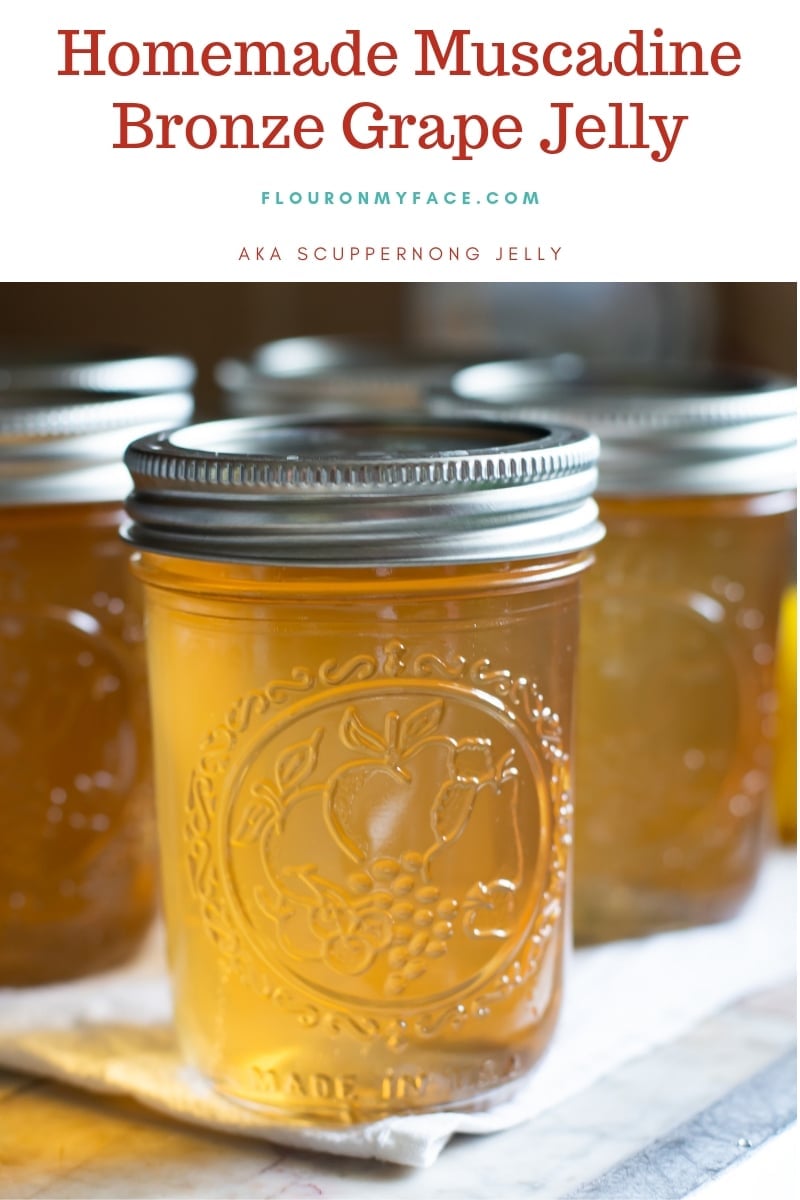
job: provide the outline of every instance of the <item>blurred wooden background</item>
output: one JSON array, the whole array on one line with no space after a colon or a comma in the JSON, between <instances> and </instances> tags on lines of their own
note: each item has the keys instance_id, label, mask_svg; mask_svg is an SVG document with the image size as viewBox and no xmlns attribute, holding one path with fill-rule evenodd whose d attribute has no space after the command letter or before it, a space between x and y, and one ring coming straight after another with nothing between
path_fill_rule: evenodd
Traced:
<instances>
[{"instance_id":1,"label":"blurred wooden background","mask_svg":"<svg viewBox=\"0 0 800 1200\"><path fill-rule=\"evenodd\" d=\"M408 339L411 287L401 283L209 283L162 283L36 284L0 284L0 350L47 342L57 345L132 346L155 351L180 351L193 357L200 367L197 394L201 412L214 408L213 366L222 357L249 352L253 347L272 338L302 334L357 334L399 344ZM720 360L770 367L795 375L797 342L796 287L793 283L727 283L713 285L716 309L716 357Z\"/></svg>"}]
</instances>

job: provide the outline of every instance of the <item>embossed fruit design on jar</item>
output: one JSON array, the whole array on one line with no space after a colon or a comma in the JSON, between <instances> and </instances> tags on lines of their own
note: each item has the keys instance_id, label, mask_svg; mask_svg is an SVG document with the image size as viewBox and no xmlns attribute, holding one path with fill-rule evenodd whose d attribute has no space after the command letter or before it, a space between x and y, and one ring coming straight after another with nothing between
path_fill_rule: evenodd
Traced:
<instances>
[{"instance_id":1,"label":"embossed fruit design on jar","mask_svg":"<svg viewBox=\"0 0 800 1200\"><path fill-rule=\"evenodd\" d=\"M0 390L0 819L4 833L0 846L0 986L33 984L83 975L123 960L136 948L152 917L156 890L155 842L149 724L140 592L127 567L128 553L119 536L127 476L120 457L133 431L160 428L164 416L182 421L193 411L190 397L181 393L156 396L60 391L57 362L0 364L18 387ZM63 364L62 372L108 370L122 380L126 364L116 361ZM190 373L190 364L165 358L160 366ZM154 366L144 357L131 361L133 376ZM44 393L33 385L45 382L53 389Z\"/></svg>"},{"instance_id":2,"label":"embossed fruit design on jar","mask_svg":"<svg viewBox=\"0 0 800 1200\"><path fill-rule=\"evenodd\" d=\"M460 1104L517 1080L545 1049L559 1009L572 838L570 719L580 577L601 534L592 498L596 441L574 430L396 418L389 422L229 420L140 441L127 452L135 489L128 502L136 574L145 582L164 891L178 1028L186 1057L225 1094L295 1121L343 1122Z\"/></svg>"},{"instance_id":3,"label":"embossed fruit design on jar","mask_svg":"<svg viewBox=\"0 0 800 1200\"><path fill-rule=\"evenodd\" d=\"M796 389L772 374L692 368L649 376L610 369L580 371L557 387L545 387L519 363L499 363L462 372L453 384L463 403L484 395L535 418L572 420L596 431L602 444L598 497L607 534L584 589L578 690L576 767L579 813L576 830L575 937L591 941L719 920L736 913L756 881L769 827L769 790L775 723L774 655L778 606L786 575L785 547L796 509Z\"/></svg>"}]
</instances>

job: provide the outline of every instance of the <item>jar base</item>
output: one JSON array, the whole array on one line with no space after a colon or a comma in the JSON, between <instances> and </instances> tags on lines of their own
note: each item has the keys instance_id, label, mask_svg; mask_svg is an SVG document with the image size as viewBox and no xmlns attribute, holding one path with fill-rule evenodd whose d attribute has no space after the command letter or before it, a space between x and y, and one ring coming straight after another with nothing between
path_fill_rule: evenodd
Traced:
<instances>
[{"instance_id":1,"label":"jar base","mask_svg":"<svg viewBox=\"0 0 800 1200\"><path fill-rule=\"evenodd\" d=\"M190 1071L221 1097L282 1126L332 1128L367 1124L389 1118L449 1111L483 1111L506 1101L522 1087L549 1049L560 1010L560 988L535 1028L505 1042L464 1043L433 1053L429 1047L415 1046L382 1059L372 1051L349 1063L345 1073L335 1061L309 1067L307 1055L288 1064L285 1054L272 1055L270 1066L265 1059L240 1061L235 1073L203 1070L195 1059ZM359 1077L359 1066L370 1069ZM246 1081L258 1078L257 1088Z\"/></svg>"},{"instance_id":2,"label":"jar base","mask_svg":"<svg viewBox=\"0 0 800 1200\"><path fill-rule=\"evenodd\" d=\"M736 917L752 891L754 879L712 894L692 893L666 889L660 890L599 883L592 886L582 886L575 898L574 909L574 941L576 946L585 946L720 923Z\"/></svg>"},{"instance_id":3,"label":"jar base","mask_svg":"<svg viewBox=\"0 0 800 1200\"><path fill-rule=\"evenodd\" d=\"M46 931L30 928L26 930L24 944L0 946L0 986L21 988L62 983L107 971L123 965L132 959L141 946L152 925L152 913L129 925L124 931L103 928L93 931L87 922L78 930L64 931L52 926Z\"/></svg>"},{"instance_id":4,"label":"jar base","mask_svg":"<svg viewBox=\"0 0 800 1200\"><path fill-rule=\"evenodd\" d=\"M524 1083L533 1064L529 1064L499 1085L488 1087L467 1097L450 1099L422 1106L418 1103L404 1103L396 1099L382 1104L372 1102L369 1106L341 1101L338 1106L305 1104L290 1108L249 1098L219 1082L212 1082L213 1090L221 1097L282 1127L313 1128L334 1130L371 1124L388 1118L425 1115L449 1111L468 1112L483 1111L510 1100Z\"/></svg>"}]
</instances>

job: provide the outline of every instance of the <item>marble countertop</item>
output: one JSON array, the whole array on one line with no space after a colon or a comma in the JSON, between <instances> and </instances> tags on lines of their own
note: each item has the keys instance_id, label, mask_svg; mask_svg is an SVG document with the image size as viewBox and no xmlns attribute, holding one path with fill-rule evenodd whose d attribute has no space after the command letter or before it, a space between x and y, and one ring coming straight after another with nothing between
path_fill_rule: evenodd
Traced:
<instances>
[{"instance_id":1,"label":"marble countertop","mask_svg":"<svg viewBox=\"0 0 800 1200\"><path fill-rule=\"evenodd\" d=\"M334 1200L682 1200L784 1199L796 1195L796 853L775 849L754 894L739 917L722 925L577 951L572 963L564 1012L551 1048L532 1076L529 1104L498 1133L453 1137L432 1165L419 1169L382 1161L321 1154L275 1144L280 1132L258 1120L256 1129L229 1123L227 1111L189 1111L175 1089L182 1066L171 1026L169 991L158 930L149 952L119 972L52 988L0 991L0 1096L0 1200L180 1197L327 1198ZM381 1155L395 1162L422 1161L419 1157Z\"/></svg>"},{"instance_id":2,"label":"marble countertop","mask_svg":"<svg viewBox=\"0 0 800 1200\"><path fill-rule=\"evenodd\" d=\"M792 1127L795 1117L795 989L789 981L732 1004L679 1037L626 1064L532 1121L492 1136L454 1139L434 1165L423 1171L382 1164L285 1150L262 1143L194 1129L158 1116L125 1099L101 1098L48 1081L7 1073L0 1074L0 1197L6 1200L34 1197L83 1198L216 1197L289 1198L453 1200L538 1200L678 1200L713 1180L732 1188L746 1167L749 1190L760 1150ZM775 1200L794 1194L787 1176L785 1194L779 1190L786 1169L779 1167L765 1194Z\"/></svg>"}]
</instances>

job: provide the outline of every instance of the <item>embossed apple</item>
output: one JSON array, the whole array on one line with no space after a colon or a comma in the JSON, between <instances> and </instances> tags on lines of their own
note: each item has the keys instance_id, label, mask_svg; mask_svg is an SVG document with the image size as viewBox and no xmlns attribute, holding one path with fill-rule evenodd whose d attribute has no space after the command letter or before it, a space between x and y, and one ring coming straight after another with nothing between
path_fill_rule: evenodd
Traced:
<instances>
[{"instance_id":1,"label":"embossed apple","mask_svg":"<svg viewBox=\"0 0 800 1200\"><path fill-rule=\"evenodd\" d=\"M325 792L325 812L333 835L340 847L354 860L363 862L387 855L398 857L401 853L416 850L424 854L431 840L429 785L446 773L452 740L436 733L442 721L445 702L438 700L422 705L404 716L393 710L386 714L382 733L371 728L354 706L347 709L340 724L339 737L344 746L361 754L337 769L329 780Z\"/></svg>"},{"instance_id":2,"label":"embossed apple","mask_svg":"<svg viewBox=\"0 0 800 1200\"><path fill-rule=\"evenodd\" d=\"M515 928L522 868L522 850L517 808L518 780L514 748L496 749L490 736L452 736L445 732L446 698L384 711L383 729L375 729L365 714L377 706L349 705L335 726L316 724L311 735L282 749L271 769L272 779L252 784L234 834L234 844L260 846L261 882L253 889L257 905L274 926L280 947L290 958L353 979L379 966L385 995L399 996L418 980L423 989L446 977L433 964L447 955L450 938L473 944L483 938L503 939ZM468 952L476 970L486 954L478 952Z\"/></svg>"}]
</instances>

